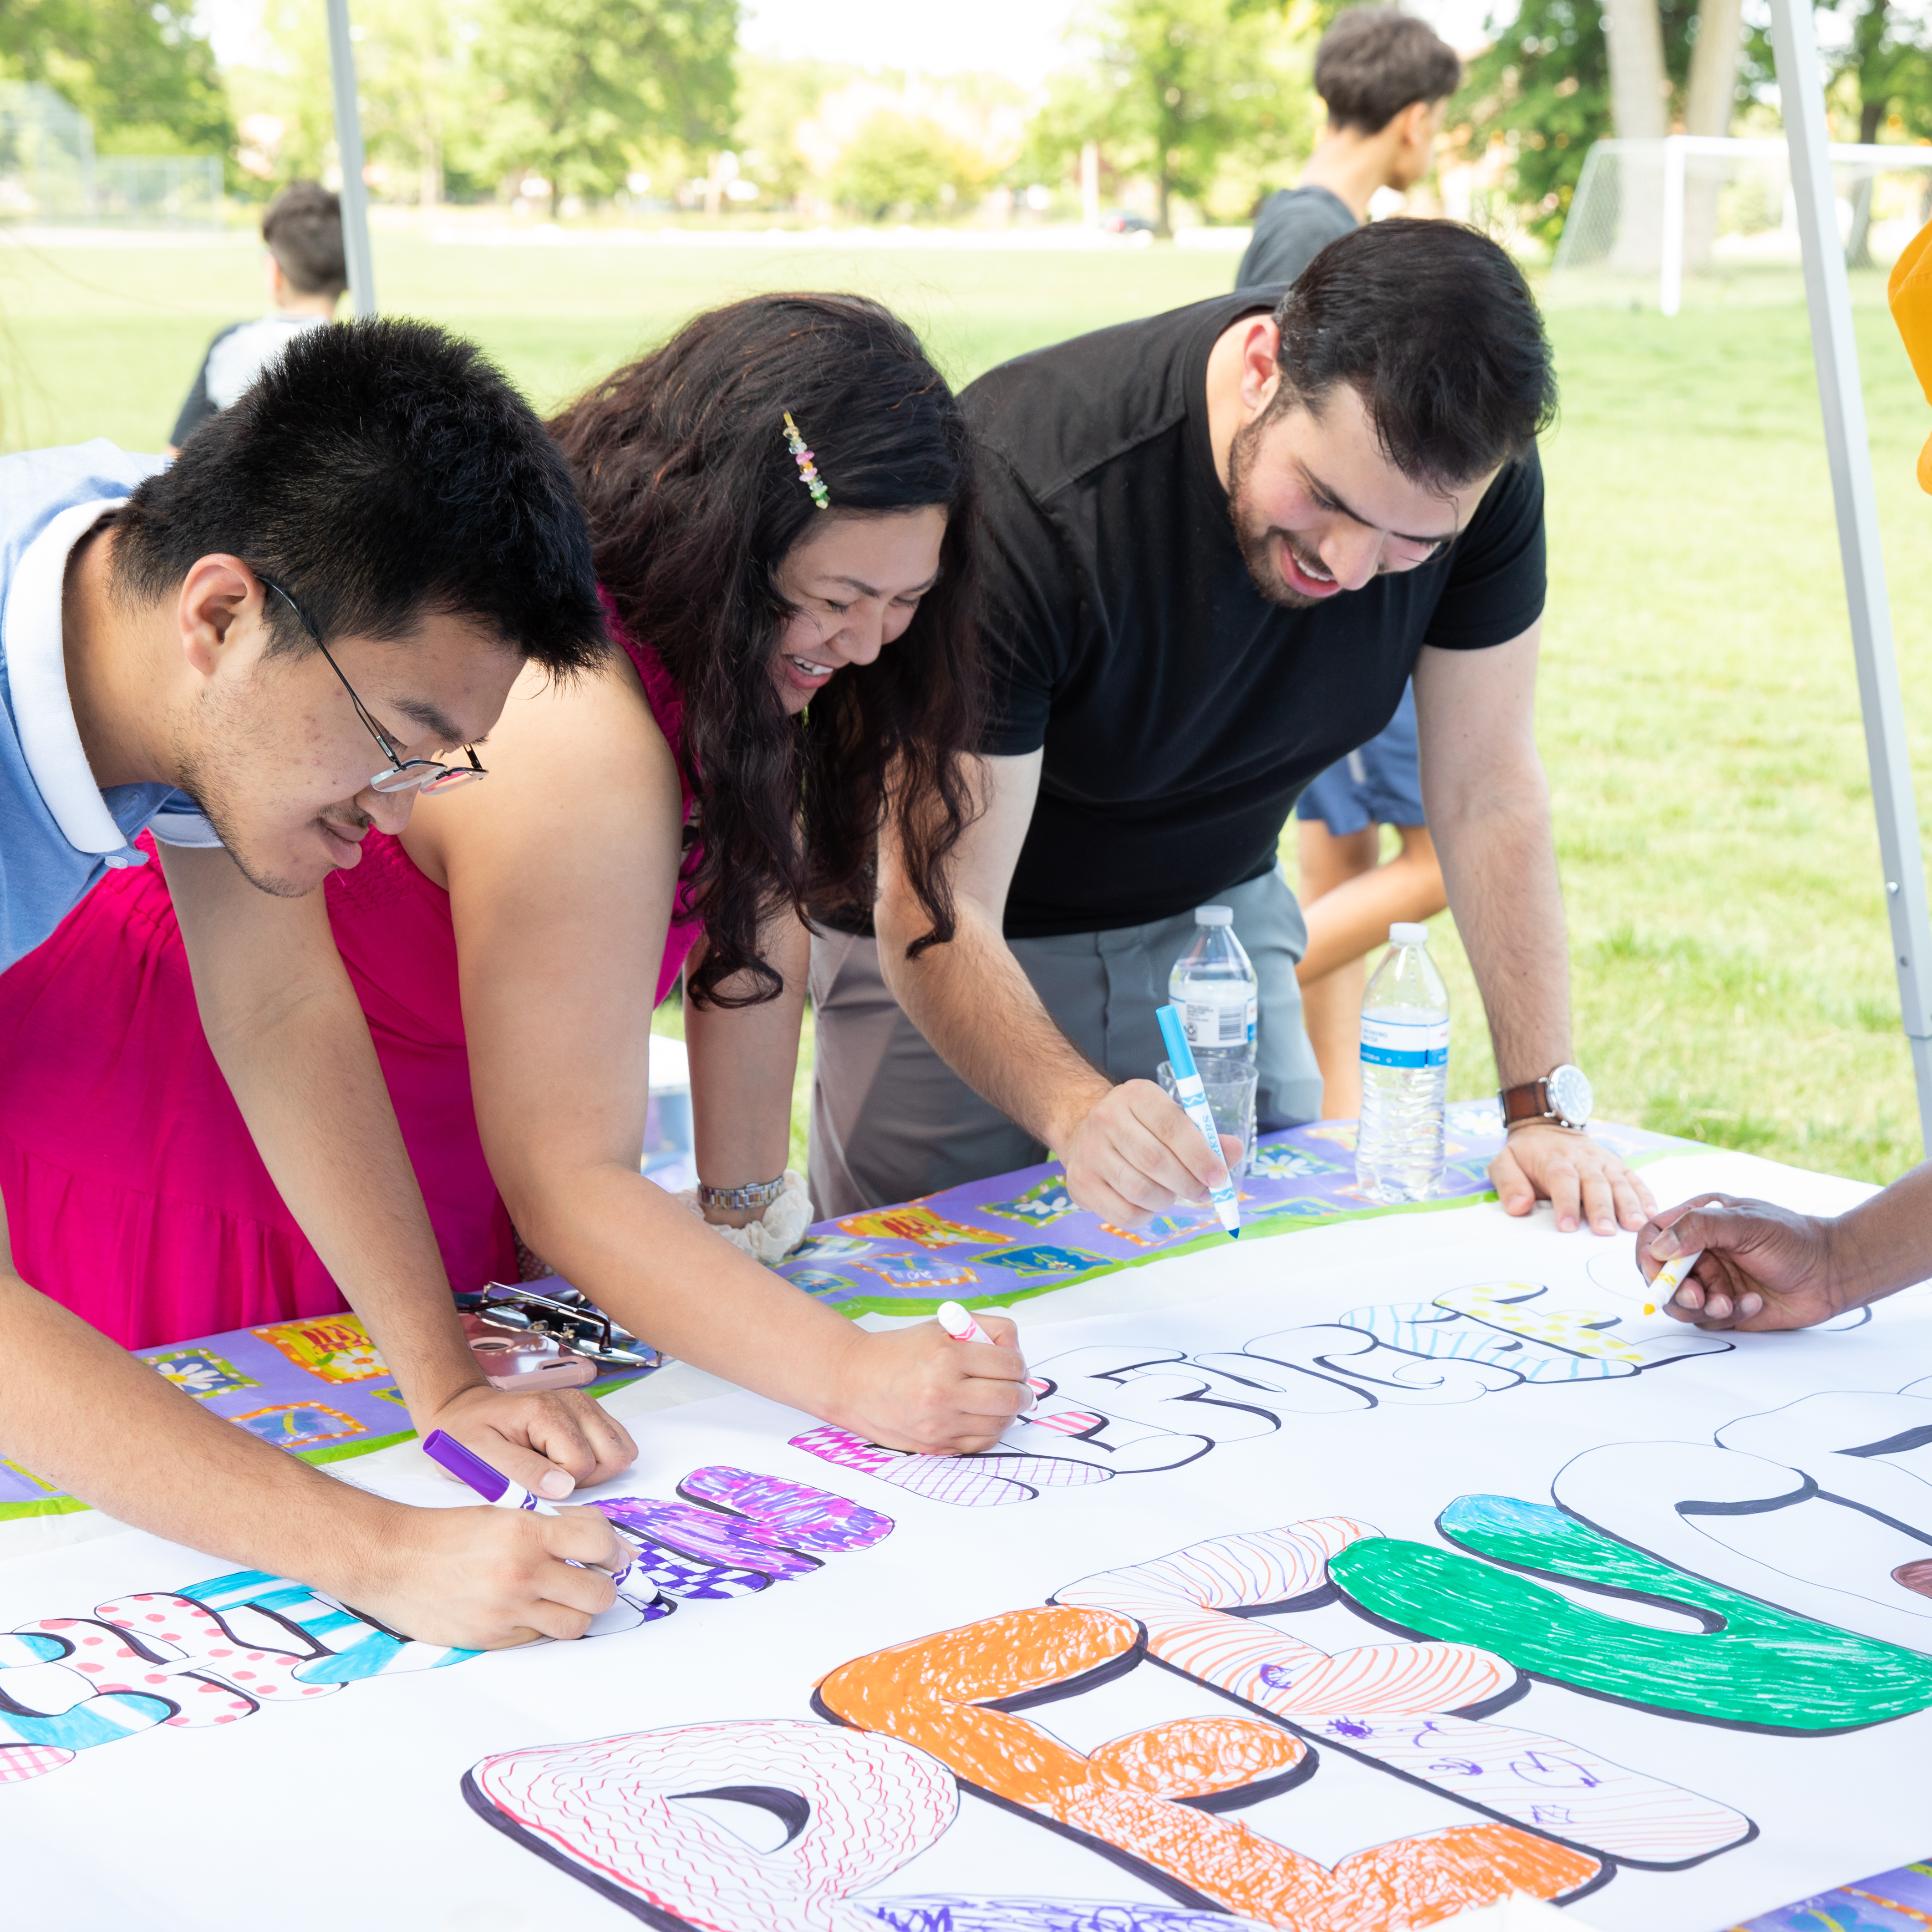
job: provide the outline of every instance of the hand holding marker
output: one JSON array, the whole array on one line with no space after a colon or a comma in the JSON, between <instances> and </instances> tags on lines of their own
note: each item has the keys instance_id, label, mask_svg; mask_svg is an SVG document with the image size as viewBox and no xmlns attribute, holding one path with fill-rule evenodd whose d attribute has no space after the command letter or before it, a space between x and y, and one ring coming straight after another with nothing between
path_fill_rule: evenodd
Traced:
<instances>
[{"instance_id":1,"label":"hand holding marker","mask_svg":"<svg viewBox=\"0 0 1932 1932\"><path fill-rule=\"evenodd\" d=\"M970 1312L956 1300L949 1300L939 1305L935 1318L952 1339L962 1342L977 1342L994 1346L991 1337L980 1328Z\"/></svg>"},{"instance_id":2,"label":"hand holding marker","mask_svg":"<svg viewBox=\"0 0 1932 1932\"><path fill-rule=\"evenodd\" d=\"M1658 1307L1667 1306L1672 1301L1678 1288L1701 1256L1702 1249L1674 1258L1662 1264L1648 1286L1658 1298L1655 1303L1646 1305L1645 1312L1648 1315Z\"/></svg>"},{"instance_id":3,"label":"hand holding marker","mask_svg":"<svg viewBox=\"0 0 1932 1932\"><path fill-rule=\"evenodd\" d=\"M552 1516L560 1514L556 1507L512 1480L457 1440L437 1429L423 1441L423 1449L432 1460L494 1506ZM614 1525L611 1526L621 1550L629 1552L629 1559L610 1573L614 1585L621 1591L635 1568L638 1546ZM656 1586L645 1586L654 1596Z\"/></svg>"},{"instance_id":4,"label":"hand holding marker","mask_svg":"<svg viewBox=\"0 0 1932 1932\"><path fill-rule=\"evenodd\" d=\"M1203 1135L1216 1161L1224 1163L1220 1142L1180 1012L1170 1003L1159 1007L1157 1015L1175 1081L1177 1099ZM1221 1224L1232 1238L1239 1238L1240 1227L1238 1192L1231 1172L1226 1181L1210 1191Z\"/></svg>"},{"instance_id":5,"label":"hand holding marker","mask_svg":"<svg viewBox=\"0 0 1932 1932\"><path fill-rule=\"evenodd\" d=\"M952 1340L962 1342L998 1346L964 1306L955 1300L942 1303L936 1310L934 1318ZM1025 1384L1029 1394L1026 1408L1020 1412L1024 1415L1036 1407L1040 1396L1048 1384L1029 1379Z\"/></svg>"}]
</instances>

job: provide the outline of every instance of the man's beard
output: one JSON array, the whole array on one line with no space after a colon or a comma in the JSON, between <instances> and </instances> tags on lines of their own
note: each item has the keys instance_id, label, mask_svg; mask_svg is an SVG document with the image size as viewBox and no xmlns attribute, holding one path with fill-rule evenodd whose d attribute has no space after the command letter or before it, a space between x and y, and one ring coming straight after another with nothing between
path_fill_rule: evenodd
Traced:
<instances>
[{"instance_id":1,"label":"man's beard","mask_svg":"<svg viewBox=\"0 0 1932 1932\"><path fill-rule=\"evenodd\" d=\"M1228 512L1236 538L1251 578L1260 594L1268 601L1293 609L1311 608L1328 600L1299 591L1288 582L1276 560L1276 542L1286 543L1310 575L1326 575L1325 566L1304 555L1301 544L1289 532L1262 524L1248 514L1246 486L1257 458L1260 438L1272 417L1265 411L1235 433L1229 452Z\"/></svg>"}]
</instances>

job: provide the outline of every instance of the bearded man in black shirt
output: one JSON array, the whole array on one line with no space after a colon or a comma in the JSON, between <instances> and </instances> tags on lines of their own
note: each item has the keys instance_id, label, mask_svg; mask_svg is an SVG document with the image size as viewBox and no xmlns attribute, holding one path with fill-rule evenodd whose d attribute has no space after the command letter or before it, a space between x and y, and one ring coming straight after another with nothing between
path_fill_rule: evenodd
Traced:
<instances>
[{"instance_id":1,"label":"bearded man in black shirt","mask_svg":"<svg viewBox=\"0 0 1932 1932\"><path fill-rule=\"evenodd\" d=\"M1567 947L1532 704L1545 574L1542 478L1534 442L1555 406L1549 345L1516 266L1486 237L1447 223L1389 220L1332 242L1289 290L1245 290L1021 357L982 376L964 396L982 444L987 638L996 668L993 718L976 771L980 814L955 853L957 936L909 957L928 923L887 838L881 847L873 938L827 930L813 944L817 1036L811 1191L823 1214L926 1193L1059 1154L1076 1202L1125 1228L1202 1190L1220 1172L1198 1133L1150 1078L1162 1052L1154 1014L1202 902L1226 903L1261 978L1259 1112L1264 1124L1292 1124L1317 1112L1321 1082L1303 1031L1294 972L1306 935L1275 854L1282 824L1305 784L1384 728L1414 676L1426 806L1462 940L1483 994L1514 1129L1491 1174L1510 1213L1549 1197L1559 1228L1636 1228L1652 1202L1639 1180L1550 1101L1570 1052Z\"/></svg>"}]
</instances>

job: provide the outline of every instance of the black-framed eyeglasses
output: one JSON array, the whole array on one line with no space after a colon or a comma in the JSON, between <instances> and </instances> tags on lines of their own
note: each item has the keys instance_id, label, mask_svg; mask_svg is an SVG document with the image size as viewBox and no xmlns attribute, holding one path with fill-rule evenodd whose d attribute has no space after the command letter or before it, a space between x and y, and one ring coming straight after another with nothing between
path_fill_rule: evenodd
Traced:
<instances>
[{"instance_id":1,"label":"black-framed eyeglasses","mask_svg":"<svg viewBox=\"0 0 1932 1932\"><path fill-rule=\"evenodd\" d=\"M448 790L487 776L472 746L462 747L469 766L450 766L434 760L404 758L401 751L377 724L336 663L314 624L288 592L258 571L254 573L262 584L282 599L322 653L348 694L357 716L389 762L387 768L371 776L369 788L382 794L398 793L414 788L425 794Z\"/></svg>"}]
</instances>

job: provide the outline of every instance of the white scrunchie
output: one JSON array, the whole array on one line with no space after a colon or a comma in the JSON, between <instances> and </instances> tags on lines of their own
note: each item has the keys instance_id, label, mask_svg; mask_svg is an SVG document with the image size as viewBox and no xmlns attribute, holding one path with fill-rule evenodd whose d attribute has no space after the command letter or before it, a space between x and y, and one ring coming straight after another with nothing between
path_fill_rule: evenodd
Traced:
<instances>
[{"instance_id":1,"label":"white scrunchie","mask_svg":"<svg viewBox=\"0 0 1932 1932\"><path fill-rule=\"evenodd\" d=\"M795 1170L786 1170L783 1192L767 1207L758 1219L741 1228L706 1222L714 1232L761 1263L772 1264L782 1259L800 1244L813 1216L804 1177ZM699 1219L705 1218L696 1189L682 1191L676 1198Z\"/></svg>"}]
</instances>

